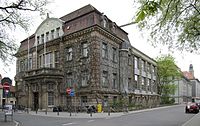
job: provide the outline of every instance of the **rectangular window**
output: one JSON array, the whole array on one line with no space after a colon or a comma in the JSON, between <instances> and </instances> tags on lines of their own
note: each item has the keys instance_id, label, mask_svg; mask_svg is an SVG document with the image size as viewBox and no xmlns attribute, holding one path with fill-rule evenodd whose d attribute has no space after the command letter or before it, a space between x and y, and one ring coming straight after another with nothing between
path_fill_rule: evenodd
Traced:
<instances>
[{"instance_id":1,"label":"rectangular window","mask_svg":"<svg viewBox=\"0 0 200 126\"><path fill-rule=\"evenodd\" d=\"M141 81L142 89L145 90L145 78L143 76Z\"/></svg>"},{"instance_id":2,"label":"rectangular window","mask_svg":"<svg viewBox=\"0 0 200 126\"><path fill-rule=\"evenodd\" d=\"M54 104L54 93L52 92L48 92L48 106L53 106Z\"/></svg>"},{"instance_id":3,"label":"rectangular window","mask_svg":"<svg viewBox=\"0 0 200 126\"><path fill-rule=\"evenodd\" d=\"M88 57L88 43L82 43L82 56L84 57Z\"/></svg>"},{"instance_id":4,"label":"rectangular window","mask_svg":"<svg viewBox=\"0 0 200 126\"><path fill-rule=\"evenodd\" d=\"M51 30L51 39L54 39L54 34L55 34L54 30Z\"/></svg>"},{"instance_id":5,"label":"rectangular window","mask_svg":"<svg viewBox=\"0 0 200 126\"><path fill-rule=\"evenodd\" d=\"M49 41L49 32L46 32L46 42Z\"/></svg>"},{"instance_id":6,"label":"rectangular window","mask_svg":"<svg viewBox=\"0 0 200 126\"><path fill-rule=\"evenodd\" d=\"M37 36L37 44L40 44L40 36Z\"/></svg>"},{"instance_id":7,"label":"rectangular window","mask_svg":"<svg viewBox=\"0 0 200 126\"><path fill-rule=\"evenodd\" d=\"M70 47L68 48L66 48L66 59L67 61L71 61L72 59L72 48Z\"/></svg>"},{"instance_id":8,"label":"rectangular window","mask_svg":"<svg viewBox=\"0 0 200 126\"><path fill-rule=\"evenodd\" d=\"M84 71L82 71L81 74L82 77L81 82L81 86L87 86L88 78L88 71L86 70Z\"/></svg>"},{"instance_id":9,"label":"rectangular window","mask_svg":"<svg viewBox=\"0 0 200 126\"><path fill-rule=\"evenodd\" d=\"M29 62L28 63L29 69L32 69L32 58L29 58Z\"/></svg>"},{"instance_id":10,"label":"rectangular window","mask_svg":"<svg viewBox=\"0 0 200 126\"><path fill-rule=\"evenodd\" d=\"M113 47L112 49L113 51L112 60L115 62L117 62L117 55L116 57L117 53L116 48Z\"/></svg>"},{"instance_id":11,"label":"rectangular window","mask_svg":"<svg viewBox=\"0 0 200 126\"><path fill-rule=\"evenodd\" d=\"M138 57L134 57L134 63L135 69L138 69L139 67L138 68L139 64L139 58Z\"/></svg>"},{"instance_id":12,"label":"rectangular window","mask_svg":"<svg viewBox=\"0 0 200 126\"><path fill-rule=\"evenodd\" d=\"M68 73L66 79L66 88L71 87L72 87L72 82L73 84L72 80L73 81L72 73Z\"/></svg>"},{"instance_id":13,"label":"rectangular window","mask_svg":"<svg viewBox=\"0 0 200 126\"><path fill-rule=\"evenodd\" d=\"M48 86L48 91L53 91L54 89L54 84L53 83L49 83Z\"/></svg>"},{"instance_id":14,"label":"rectangular window","mask_svg":"<svg viewBox=\"0 0 200 126\"><path fill-rule=\"evenodd\" d=\"M41 54L39 57L39 65L41 69L43 66L43 56Z\"/></svg>"},{"instance_id":15,"label":"rectangular window","mask_svg":"<svg viewBox=\"0 0 200 126\"><path fill-rule=\"evenodd\" d=\"M52 53L47 53L45 56L45 64L46 62L45 67L47 67L52 68L53 66L53 57Z\"/></svg>"},{"instance_id":16,"label":"rectangular window","mask_svg":"<svg viewBox=\"0 0 200 126\"><path fill-rule=\"evenodd\" d=\"M118 88L117 83L117 74L115 73L113 73L113 87L112 85L113 89L117 89Z\"/></svg>"},{"instance_id":17,"label":"rectangular window","mask_svg":"<svg viewBox=\"0 0 200 126\"><path fill-rule=\"evenodd\" d=\"M56 37L59 37L60 35L60 27L56 28Z\"/></svg>"},{"instance_id":18,"label":"rectangular window","mask_svg":"<svg viewBox=\"0 0 200 126\"><path fill-rule=\"evenodd\" d=\"M141 60L141 67L142 71L145 71L145 61L143 60Z\"/></svg>"},{"instance_id":19,"label":"rectangular window","mask_svg":"<svg viewBox=\"0 0 200 126\"><path fill-rule=\"evenodd\" d=\"M108 87L108 72L107 71L103 71L102 80L102 87Z\"/></svg>"},{"instance_id":20,"label":"rectangular window","mask_svg":"<svg viewBox=\"0 0 200 126\"><path fill-rule=\"evenodd\" d=\"M150 63L147 63L147 72L150 73Z\"/></svg>"},{"instance_id":21,"label":"rectangular window","mask_svg":"<svg viewBox=\"0 0 200 126\"><path fill-rule=\"evenodd\" d=\"M105 43L103 43L102 48L102 57L107 59L108 55L108 51L107 44Z\"/></svg>"},{"instance_id":22,"label":"rectangular window","mask_svg":"<svg viewBox=\"0 0 200 126\"><path fill-rule=\"evenodd\" d=\"M44 43L44 34L42 34L41 37L41 43Z\"/></svg>"},{"instance_id":23,"label":"rectangular window","mask_svg":"<svg viewBox=\"0 0 200 126\"><path fill-rule=\"evenodd\" d=\"M155 75L155 66L152 66L152 74Z\"/></svg>"},{"instance_id":24,"label":"rectangular window","mask_svg":"<svg viewBox=\"0 0 200 126\"><path fill-rule=\"evenodd\" d=\"M136 83L134 87L137 88L138 84L138 79L139 81L138 76L139 75L135 75L135 83Z\"/></svg>"}]
</instances>

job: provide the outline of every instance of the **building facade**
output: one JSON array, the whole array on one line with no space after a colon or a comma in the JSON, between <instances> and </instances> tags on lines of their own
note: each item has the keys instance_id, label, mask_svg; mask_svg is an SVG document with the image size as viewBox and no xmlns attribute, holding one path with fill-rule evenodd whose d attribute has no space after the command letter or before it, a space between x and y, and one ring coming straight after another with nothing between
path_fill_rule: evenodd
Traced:
<instances>
[{"instance_id":1,"label":"building facade","mask_svg":"<svg viewBox=\"0 0 200 126\"><path fill-rule=\"evenodd\" d=\"M200 99L200 82L198 78L195 78L193 65L191 63L189 66L189 71L185 71L183 72L184 76L188 78L189 79L192 86L192 96L193 98L197 98Z\"/></svg>"},{"instance_id":2,"label":"building facade","mask_svg":"<svg viewBox=\"0 0 200 126\"><path fill-rule=\"evenodd\" d=\"M75 11L60 18L50 18L47 14L47 18L39 26L34 34L30 36L22 42L18 51L16 54L17 62L16 64L17 70L15 78L16 84L16 92L17 104L26 106L27 108L36 109L50 109L55 106L63 106L63 107L71 105L76 106L95 105L99 103L106 106L109 103L118 101L121 97L125 97L129 102L131 104L141 104L145 106L156 106L159 102L159 96L157 93L157 79L156 75L157 69L157 65L155 61L135 48L131 46L127 33L113 22L105 15L100 12L91 5L87 5ZM72 95L66 95L66 89L69 88L75 93Z\"/></svg>"},{"instance_id":3,"label":"building facade","mask_svg":"<svg viewBox=\"0 0 200 126\"><path fill-rule=\"evenodd\" d=\"M192 84L190 80L186 77L183 75L179 78L181 79L176 80L174 83L176 86L177 87L175 91L175 95L173 96L175 100L175 103L180 104L185 103L191 101L192 101Z\"/></svg>"}]
</instances>

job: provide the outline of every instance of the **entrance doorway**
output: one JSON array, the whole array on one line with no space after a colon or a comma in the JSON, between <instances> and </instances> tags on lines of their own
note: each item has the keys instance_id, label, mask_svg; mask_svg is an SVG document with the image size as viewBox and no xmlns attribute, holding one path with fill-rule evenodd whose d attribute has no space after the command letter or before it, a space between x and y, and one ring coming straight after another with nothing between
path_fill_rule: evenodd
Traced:
<instances>
[{"instance_id":1,"label":"entrance doorway","mask_svg":"<svg viewBox=\"0 0 200 126\"><path fill-rule=\"evenodd\" d=\"M38 92L34 92L33 95L33 110L35 110L39 108L39 93Z\"/></svg>"}]
</instances>

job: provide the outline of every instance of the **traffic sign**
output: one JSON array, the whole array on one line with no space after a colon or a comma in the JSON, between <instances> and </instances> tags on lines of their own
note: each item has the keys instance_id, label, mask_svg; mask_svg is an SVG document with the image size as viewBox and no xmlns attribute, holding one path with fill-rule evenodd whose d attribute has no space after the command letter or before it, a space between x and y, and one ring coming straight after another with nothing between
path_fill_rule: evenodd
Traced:
<instances>
[{"instance_id":1,"label":"traffic sign","mask_svg":"<svg viewBox=\"0 0 200 126\"><path fill-rule=\"evenodd\" d=\"M74 90L71 90L70 94L68 95L73 96L75 95L75 94Z\"/></svg>"},{"instance_id":2,"label":"traffic sign","mask_svg":"<svg viewBox=\"0 0 200 126\"><path fill-rule=\"evenodd\" d=\"M71 88L67 88L66 91L67 94L70 94L71 92Z\"/></svg>"}]
</instances>

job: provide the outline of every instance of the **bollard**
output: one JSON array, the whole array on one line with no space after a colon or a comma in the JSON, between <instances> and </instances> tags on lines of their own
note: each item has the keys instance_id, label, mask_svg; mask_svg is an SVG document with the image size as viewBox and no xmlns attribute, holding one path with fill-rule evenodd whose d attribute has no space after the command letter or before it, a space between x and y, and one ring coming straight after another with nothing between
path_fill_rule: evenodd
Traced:
<instances>
[{"instance_id":1,"label":"bollard","mask_svg":"<svg viewBox=\"0 0 200 126\"><path fill-rule=\"evenodd\" d=\"M7 115L5 115L5 122L7 122Z\"/></svg>"},{"instance_id":2,"label":"bollard","mask_svg":"<svg viewBox=\"0 0 200 126\"><path fill-rule=\"evenodd\" d=\"M59 109L57 112L57 115L59 115Z\"/></svg>"},{"instance_id":3,"label":"bollard","mask_svg":"<svg viewBox=\"0 0 200 126\"><path fill-rule=\"evenodd\" d=\"M47 115L47 110L46 108L45 114Z\"/></svg>"},{"instance_id":4,"label":"bollard","mask_svg":"<svg viewBox=\"0 0 200 126\"><path fill-rule=\"evenodd\" d=\"M36 115L38 111L38 110L37 108L36 111Z\"/></svg>"},{"instance_id":5,"label":"bollard","mask_svg":"<svg viewBox=\"0 0 200 126\"><path fill-rule=\"evenodd\" d=\"M90 117L92 117L92 111L90 111Z\"/></svg>"}]
</instances>

